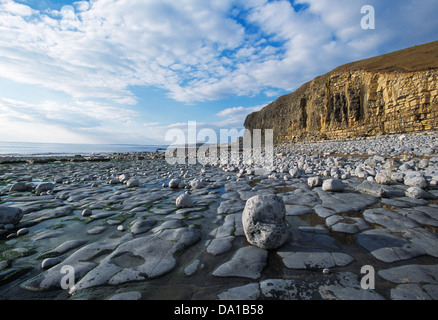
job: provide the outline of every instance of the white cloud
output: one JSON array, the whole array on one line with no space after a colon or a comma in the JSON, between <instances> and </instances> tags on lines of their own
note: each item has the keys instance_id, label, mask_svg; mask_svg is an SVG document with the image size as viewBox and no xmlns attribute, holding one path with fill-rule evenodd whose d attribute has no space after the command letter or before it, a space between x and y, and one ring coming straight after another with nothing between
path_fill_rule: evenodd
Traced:
<instances>
[{"instance_id":1,"label":"white cloud","mask_svg":"<svg viewBox=\"0 0 438 320\"><path fill-rule=\"evenodd\" d=\"M118 108L89 101L80 101L69 103L62 103L54 101L45 101L39 104L34 104L12 99L0 98L0 133L2 140L21 141L46 141L50 138L52 142L79 142L83 143L90 142L102 143L109 140L117 141L121 141L119 136L121 131L129 132L136 127L136 121L137 113L128 109Z\"/></svg>"},{"instance_id":2,"label":"white cloud","mask_svg":"<svg viewBox=\"0 0 438 320\"><path fill-rule=\"evenodd\" d=\"M29 16L37 12L28 6L18 3L15 2L11 0L3 0L1 1L0 2L0 7L1 11L5 11L8 12L13 15L23 16L24 17Z\"/></svg>"},{"instance_id":3,"label":"white cloud","mask_svg":"<svg viewBox=\"0 0 438 320\"><path fill-rule=\"evenodd\" d=\"M249 114L260 110L268 104L264 105L259 105L251 107L234 107L225 109L216 114L218 116L226 119L215 124L218 126L224 126L228 128L234 127L237 128L241 128L243 125L245 119Z\"/></svg>"},{"instance_id":4,"label":"white cloud","mask_svg":"<svg viewBox=\"0 0 438 320\"><path fill-rule=\"evenodd\" d=\"M296 12L289 1L245 1L239 0L205 1L195 0L173 1L169 0L129 1L105 0L79 1L58 11L40 12L10 0L1 0L0 5L0 76L20 82L38 85L65 92L78 99L103 98L122 104L136 104L138 99L130 90L130 86L146 85L165 89L173 99L188 102L212 100L234 95L254 95L266 90L268 96L275 89L292 90L305 81L344 62L371 55L384 45L395 46L403 44L402 33L407 35L406 43L420 41L419 34L428 40L437 29L437 21L433 18L438 5L434 0L398 2L400 1L350 0L296 0L295 4L307 4L307 9ZM364 4L375 4L378 17L376 32L365 32L360 27L360 7ZM404 27L399 30L390 23Z\"/></svg>"}]
</instances>

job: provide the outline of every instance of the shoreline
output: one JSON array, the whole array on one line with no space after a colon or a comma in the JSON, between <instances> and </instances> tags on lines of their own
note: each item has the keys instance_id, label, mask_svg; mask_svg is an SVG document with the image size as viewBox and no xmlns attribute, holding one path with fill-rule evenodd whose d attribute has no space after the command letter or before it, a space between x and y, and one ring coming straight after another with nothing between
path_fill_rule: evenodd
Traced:
<instances>
[{"instance_id":1,"label":"shoreline","mask_svg":"<svg viewBox=\"0 0 438 320\"><path fill-rule=\"evenodd\" d=\"M167 164L163 152L118 154L94 161L84 159L42 163L34 162L4 164L0 166L0 207L18 208L24 212L20 222L0 225L0 297L7 299L115 299L119 298L152 300L281 299L436 299L438 273L438 135L405 135L369 140L346 141L275 147L273 165L263 175L256 175L251 163L222 164L218 161L207 165ZM284 200L289 238L281 248L268 251L249 244L244 233L241 216L247 200L255 195L275 194ZM375 291L361 289L361 267L370 264L378 275ZM75 287L68 290L60 288L62 275L60 271L63 265L73 266L77 272ZM176 199L187 191L194 205L185 208L176 207ZM326 189L325 182L336 180L341 183L341 189ZM407 143L413 156L403 160Z\"/></svg>"},{"instance_id":2,"label":"shoreline","mask_svg":"<svg viewBox=\"0 0 438 320\"><path fill-rule=\"evenodd\" d=\"M412 146L416 146L415 139L422 138L432 138L432 141L438 145L438 132L436 131L427 131L429 132L398 134L392 134L369 137L363 137L335 140L327 140L307 142L299 142L291 144L281 144L274 147L274 154L277 155L283 153L293 152L306 153L316 153L328 156L348 156L367 157L371 155L377 154L398 159L406 154L410 157L421 157L430 159L438 155L438 146L434 149L429 147L429 149L427 143L420 148L412 148ZM158 158L165 153L166 149L159 145L155 151L110 152L67 154L0 154L0 164L27 163L40 163L63 162L69 161L76 162L84 162L88 161L92 162L128 159L144 160L149 158L154 159ZM372 143L389 140L392 145L392 151L386 148L382 148ZM348 149L350 145L360 145L360 148L357 148L351 152L336 152L344 149ZM174 146L171 148L189 150L193 149L193 147L182 147ZM219 144L216 147L218 151L224 146ZM239 146L239 155L243 150L242 146ZM231 146L229 143L226 147L231 151ZM199 150L202 145L198 145L195 150ZM216 145L208 145L213 148ZM404 137L402 141L399 137Z\"/></svg>"}]
</instances>

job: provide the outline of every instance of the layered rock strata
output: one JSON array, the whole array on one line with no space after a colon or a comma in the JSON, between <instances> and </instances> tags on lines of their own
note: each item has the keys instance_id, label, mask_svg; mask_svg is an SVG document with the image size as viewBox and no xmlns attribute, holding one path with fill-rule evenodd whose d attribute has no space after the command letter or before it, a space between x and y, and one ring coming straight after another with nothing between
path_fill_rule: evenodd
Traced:
<instances>
[{"instance_id":1,"label":"layered rock strata","mask_svg":"<svg viewBox=\"0 0 438 320\"><path fill-rule=\"evenodd\" d=\"M293 93L281 97L258 112L250 114L245 121L245 129L274 129L274 143L332 139L340 139L387 134L425 131L438 129L438 41L431 43L395 52L378 57L348 64L338 68L305 84Z\"/></svg>"}]
</instances>

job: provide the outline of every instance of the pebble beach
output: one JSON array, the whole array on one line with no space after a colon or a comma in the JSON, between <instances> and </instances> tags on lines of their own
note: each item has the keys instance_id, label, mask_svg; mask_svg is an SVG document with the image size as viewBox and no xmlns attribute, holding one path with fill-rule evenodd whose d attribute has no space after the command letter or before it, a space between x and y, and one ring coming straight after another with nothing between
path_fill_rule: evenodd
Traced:
<instances>
[{"instance_id":1,"label":"pebble beach","mask_svg":"<svg viewBox=\"0 0 438 320\"><path fill-rule=\"evenodd\" d=\"M204 165L168 164L162 152L142 152L92 157L0 158L0 299L154 300L158 299L179 300L267 300L361 300L438 299L438 133L392 135L369 138L275 146L273 165L262 175L257 175L251 163L223 164L215 161ZM279 247L266 249L248 241L242 216L249 199L270 194L284 204L285 237ZM362 288L363 266L371 266L375 273L374 288ZM74 269L74 285L63 285L66 265Z\"/></svg>"}]
</instances>

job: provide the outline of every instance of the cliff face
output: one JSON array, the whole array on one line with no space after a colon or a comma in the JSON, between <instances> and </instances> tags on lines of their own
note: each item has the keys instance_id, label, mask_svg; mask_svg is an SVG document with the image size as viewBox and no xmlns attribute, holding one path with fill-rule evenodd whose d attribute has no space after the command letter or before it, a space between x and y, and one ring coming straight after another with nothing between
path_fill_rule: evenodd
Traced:
<instances>
[{"instance_id":1,"label":"cliff face","mask_svg":"<svg viewBox=\"0 0 438 320\"><path fill-rule=\"evenodd\" d=\"M414 132L438 129L438 41L426 45L415 47L390 54L345 65L304 85L295 92L281 97L260 111L249 115L244 124L246 129L274 129L274 143L291 142L310 140L335 139L382 134Z\"/></svg>"}]
</instances>

